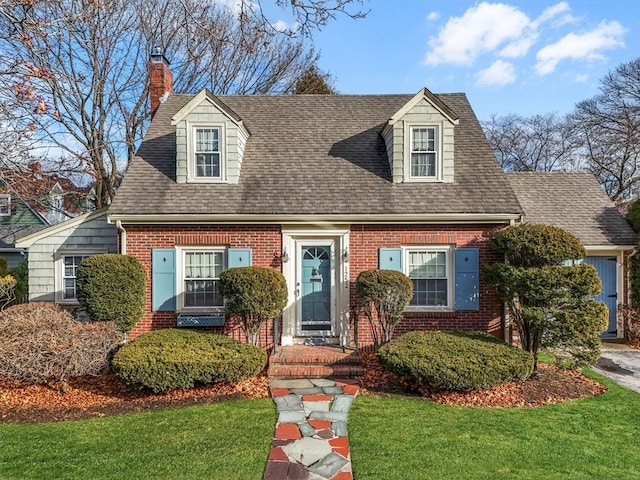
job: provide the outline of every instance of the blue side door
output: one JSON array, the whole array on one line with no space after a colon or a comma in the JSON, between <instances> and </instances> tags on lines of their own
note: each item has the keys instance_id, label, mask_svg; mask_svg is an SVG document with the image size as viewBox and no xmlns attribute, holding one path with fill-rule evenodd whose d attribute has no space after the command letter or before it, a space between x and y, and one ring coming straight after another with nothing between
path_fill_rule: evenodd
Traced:
<instances>
[{"instance_id":1,"label":"blue side door","mask_svg":"<svg viewBox=\"0 0 640 480\"><path fill-rule=\"evenodd\" d=\"M604 302L607 306L609 310L609 322L607 330L602 334L605 336L617 335L617 323L616 319L617 305L617 258L610 256L589 256L584 259L584 263L592 265L595 267L602 283L603 290L601 294L595 297L595 300Z\"/></svg>"},{"instance_id":2,"label":"blue side door","mask_svg":"<svg viewBox=\"0 0 640 480\"><path fill-rule=\"evenodd\" d=\"M301 283L300 288L301 292L300 329L303 334L316 334L320 335L327 334L332 330L331 307L331 245L316 245L308 246L302 245L301 250Z\"/></svg>"}]
</instances>

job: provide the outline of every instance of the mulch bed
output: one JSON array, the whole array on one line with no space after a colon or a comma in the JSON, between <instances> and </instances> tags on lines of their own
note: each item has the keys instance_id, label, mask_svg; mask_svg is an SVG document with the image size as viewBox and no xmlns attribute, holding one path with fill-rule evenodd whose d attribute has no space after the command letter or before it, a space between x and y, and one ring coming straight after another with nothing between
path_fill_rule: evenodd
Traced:
<instances>
[{"instance_id":1,"label":"mulch bed","mask_svg":"<svg viewBox=\"0 0 640 480\"><path fill-rule=\"evenodd\" d=\"M363 354L365 374L360 380L363 391L371 394L388 393L405 393L409 392L440 404L463 406L496 407L533 407L562 402L569 400L598 395L606 391L607 387L575 371L561 370L552 365L539 362L537 374L524 382L513 382L496 387L490 390L477 392L446 392L431 390L416 384L407 379L387 371L380 365L375 354Z\"/></svg>"},{"instance_id":2,"label":"mulch bed","mask_svg":"<svg viewBox=\"0 0 640 480\"><path fill-rule=\"evenodd\" d=\"M157 394L131 389L120 382L114 374L108 374L92 377L81 377L70 380L64 395L59 385L26 385L20 382L0 381L0 422L53 422L73 420L164 408L208 403L230 399L247 398L269 398L268 380L265 371L253 379L232 384L221 384ZM430 391L383 369L374 354L363 354L365 375L360 378L362 393L373 395L392 393L418 395L435 402L448 405L498 407L532 407L601 394L606 391L606 387L576 372L558 370L553 365L540 364L537 375L524 382L515 382L500 386L488 391L463 393Z\"/></svg>"}]
</instances>

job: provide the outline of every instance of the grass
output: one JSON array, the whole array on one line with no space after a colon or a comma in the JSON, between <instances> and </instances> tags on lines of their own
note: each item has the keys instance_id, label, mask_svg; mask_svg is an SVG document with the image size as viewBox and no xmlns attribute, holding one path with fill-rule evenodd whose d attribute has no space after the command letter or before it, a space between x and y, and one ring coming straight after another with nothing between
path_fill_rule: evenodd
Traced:
<instances>
[{"instance_id":1,"label":"grass","mask_svg":"<svg viewBox=\"0 0 640 480\"><path fill-rule=\"evenodd\" d=\"M46 424L0 424L0 478L21 479L146 479L261 479L268 454L275 421L275 408L270 399L225 401L201 406L178 408L77 421Z\"/></svg>"},{"instance_id":2,"label":"grass","mask_svg":"<svg viewBox=\"0 0 640 480\"><path fill-rule=\"evenodd\" d=\"M451 407L434 404L417 398L397 396L359 397L352 407L349 418L349 432L354 472L358 480L466 479L559 479L638 479L640 475L637 453L640 449L640 395L620 387L595 374L588 374L609 386L609 391L598 397L531 409L498 409ZM19 479L173 479L262 479L275 420L275 407L269 399L234 401L54 424L0 424L0 478Z\"/></svg>"},{"instance_id":3,"label":"grass","mask_svg":"<svg viewBox=\"0 0 640 480\"><path fill-rule=\"evenodd\" d=\"M391 396L377 398L362 396L353 404L349 419L349 433L354 473L358 480L377 479L393 480L428 479L539 479L552 480L580 479L640 479L640 464L637 456L640 449L640 423L637 416L640 411L640 395L620 387L595 374L588 374L607 385L610 390L601 396L537 408L521 409L500 409L453 407L438 405L415 398Z\"/></svg>"}]
</instances>

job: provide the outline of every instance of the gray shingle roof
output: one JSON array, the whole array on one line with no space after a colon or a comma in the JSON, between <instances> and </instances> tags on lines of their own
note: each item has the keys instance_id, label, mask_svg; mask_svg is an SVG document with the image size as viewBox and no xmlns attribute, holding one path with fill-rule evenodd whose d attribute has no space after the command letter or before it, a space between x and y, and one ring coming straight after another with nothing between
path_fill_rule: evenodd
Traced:
<instances>
[{"instance_id":1,"label":"gray shingle roof","mask_svg":"<svg viewBox=\"0 0 640 480\"><path fill-rule=\"evenodd\" d=\"M433 183L393 184L381 131L390 117L414 95L335 95L245 96L218 96L220 100L240 117L251 134L246 146L239 185L175 183L175 127L171 126L171 117L191 99L194 95L175 94L159 107L136 157L132 160L109 214L284 214L288 215L337 214L424 214L437 213L518 214L522 210L495 158L476 118L464 94L441 94L436 96L461 119L455 130L455 182L447 184Z\"/></svg>"},{"instance_id":2,"label":"gray shingle roof","mask_svg":"<svg viewBox=\"0 0 640 480\"><path fill-rule=\"evenodd\" d=\"M592 174L584 172L511 172L506 175L524 210L526 222L551 224L565 229L577 236L584 245L610 245L635 245L636 236L618 210L602 190L596 179Z\"/></svg>"}]
</instances>

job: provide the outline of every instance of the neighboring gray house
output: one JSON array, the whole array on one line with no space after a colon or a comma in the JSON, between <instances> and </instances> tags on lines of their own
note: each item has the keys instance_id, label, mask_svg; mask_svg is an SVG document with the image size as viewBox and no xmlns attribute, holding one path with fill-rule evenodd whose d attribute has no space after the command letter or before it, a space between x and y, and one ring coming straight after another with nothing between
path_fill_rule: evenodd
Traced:
<instances>
[{"instance_id":1,"label":"neighboring gray house","mask_svg":"<svg viewBox=\"0 0 640 480\"><path fill-rule=\"evenodd\" d=\"M573 234L582 242L587 252L584 262L592 265L596 268L603 285L603 293L595 298L605 303L609 310L609 327L602 337L622 337L624 331L623 320L618 314L617 304L626 302L629 294L626 287L625 254L635 248L637 240L629 225L606 195L592 174L585 172L511 172L506 175L517 198L524 211L523 222L553 225L567 230Z\"/></svg>"},{"instance_id":2,"label":"neighboring gray house","mask_svg":"<svg viewBox=\"0 0 640 480\"><path fill-rule=\"evenodd\" d=\"M46 228L16 240L16 248L28 249L29 283L29 301L45 301L72 305L77 303L76 294L76 268L85 257L103 253L117 253L117 227L107 223L106 208L85 214Z\"/></svg>"}]
</instances>

